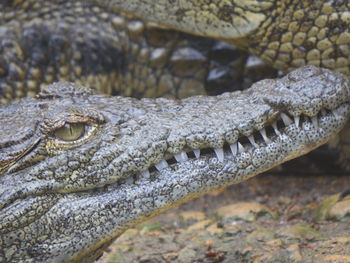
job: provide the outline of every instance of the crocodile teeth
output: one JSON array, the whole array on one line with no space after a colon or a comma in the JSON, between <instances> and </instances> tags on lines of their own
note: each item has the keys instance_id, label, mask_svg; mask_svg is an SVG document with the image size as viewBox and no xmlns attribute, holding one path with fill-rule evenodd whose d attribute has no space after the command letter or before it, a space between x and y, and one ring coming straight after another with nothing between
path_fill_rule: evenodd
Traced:
<instances>
[{"instance_id":1,"label":"crocodile teeth","mask_svg":"<svg viewBox=\"0 0 350 263\"><path fill-rule=\"evenodd\" d=\"M248 136L248 139L250 142L254 147L258 147L258 146L255 141L254 137L251 135L252 136Z\"/></svg>"},{"instance_id":2,"label":"crocodile teeth","mask_svg":"<svg viewBox=\"0 0 350 263\"><path fill-rule=\"evenodd\" d=\"M200 149L196 149L192 151L194 152L196 158L199 158L200 156Z\"/></svg>"},{"instance_id":3,"label":"crocodile teeth","mask_svg":"<svg viewBox=\"0 0 350 263\"><path fill-rule=\"evenodd\" d=\"M311 117L311 121L312 121L314 127L318 127L318 121L317 117L313 116L315 117Z\"/></svg>"},{"instance_id":4,"label":"crocodile teeth","mask_svg":"<svg viewBox=\"0 0 350 263\"><path fill-rule=\"evenodd\" d=\"M141 172L141 177L147 179L151 178L150 177L150 173L148 169L146 170Z\"/></svg>"},{"instance_id":5,"label":"crocodile teeth","mask_svg":"<svg viewBox=\"0 0 350 263\"><path fill-rule=\"evenodd\" d=\"M294 119L295 126L299 127L300 117L301 116L295 116Z\"/></svg>"},{"instance_id":6,"label":"crocodile teeth","mask_svg":"<svg viewBox=\"0 0 350 263\"><path fill-rule=\"evenodd\" d=\"M233 155L234 157L237 153L237 147L238 147L237 143L233 143L235 144L230 144L230 148Z\"/></svg>"},{"instance_id":7,"label":"crocodile teeth","mask_svg":"<svg viewBox=\"0 0 350 263\"><path fill-rule=\"evenodd\" d=\"M154 166L160 171L163 169L168 167L168 163L164 160L162 160Z\"/></svg>"},{"instance_id":8,"label":"crocodile teeth","mask_svg":"<svg viewBox=\"0 0 350 263\"><path fill-rule=\"evenodd\" d=\"M218 148L214 149L214 150L219 161L222 162L224 161L224 154L223 149L219 148Z\"/></svg>"},{"instance_id":9,"label":"crocodile teeth","mask_svg":"<svg viewBox=\"0 0 350 263\"><path fill-rule=\"evenodd\" d=\"M237 143L238 147L237 148L239 153L241 153L245 151L245 149L243 145L239 142Z\"/></svg>"},{"instance_id":10,"label":"crocodile teeth","mask_svg":"<svg viewBox=\"0 0 350 263\"><path fill-rule=\"evenodd\" d=\"M281 113L280 115L285 125L287 126L293 123L292 119L286 114L285 113Z\"/></svg>"},{"instance_id":11,"label":"crocodile teeth","mask_svg":"<svg viewBox=\"0 0 350 263\"><path fill-rule=\"evenodd\" d=\"M177 162L184 162L188 160L188 156L187 156L186 152L182 152L178 154L177 154L174 156Z\"/></svg>"},{"instance_id":12,"label":"crocodile teeth","mask_svg":"<svg viewBox=\"0 0 350 263\"><path fill-rule=\"evenodd\" d=\"M278 132L277 123L275 122L273 122L272 125L273 128L275 133L279 136L281 135L279 131Z\"/></svg>"},{"instance_id":13,"label":"crocodile teeth","mask_svg":"<svg viewBox=\"0 0 350 263\"><path fill-rule=\"evenodd\" d=\"M267 137L265 128L264 128L260 130L259 131L265 142L265 143L269 143L272 141Z\"/></svg>"}]
</instances>

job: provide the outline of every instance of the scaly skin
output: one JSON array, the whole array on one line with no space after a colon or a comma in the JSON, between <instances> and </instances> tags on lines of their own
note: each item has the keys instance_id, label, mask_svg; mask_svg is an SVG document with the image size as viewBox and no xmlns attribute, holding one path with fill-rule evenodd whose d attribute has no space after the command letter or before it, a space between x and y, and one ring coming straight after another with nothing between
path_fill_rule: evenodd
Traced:
<instances>
[{"instance_id":1,"label":"scaly skin","mask_svg":"<svg viewBox=\"0 0 350 263\"><path fill-rule=\"evenodd\" d=\"M197 94L218 94L228 89L233 90L242 86L244 58L228 48L219 41L210 40L207 37L214 37L236 45L260 57L269 64L280 70L287 72L305 64L315 65L336 70L349 75L350 47L350 7L348 1L307 0L225 1L220 0L210 1L211 5L205 5L206 1L188 1L112 0L106 1L90 0L72 2L61 0L50 1L36 0L0 2L0 103L6 103L12 99L28 96L34 96L44 86L58 80L67 80L100 90L104 93L140 97L174 96L180 98ZM341 160L343 168L349 166L350 148L346 142L350 136L350 124L340 137L342 142L338 146L342 151ZM134 13L137 13L147 21L152 20L194 34L205 36L206 38L192 37L190 35L162 29L141 19L136 19ZM98 4L107 8L92 7L91 3ZM130 17L124 11L134 12ZM217 61L221 57L225 57L224 61Z\"/></svg>"},{"instance_id":2,"label":"scaly skin","mask_svg":"<svg viewBox=\"0 0 350 263\"><path fill-rule=\"evenodd\" d=\"M95 6L69 1L25 0L27 1L16 1L13 5L0 1L0 103L6 103L17 98L34 96L45 86L55 81L69 81L95 89L107 94L130 96L141 98L162 96L182 98L193 95L206 94L215 95L240 88L244 81L242 77L247 54L225 43L209 38L195 36L163 28L118 11L114 12Z\"/></svg>"},{"instance_id":3,"label":"scaly skin","mask_svg":"<svg viewBox=\"0 0 350 263\"><path fill-rule=\"evenodd\" d=\"M170 0L127 0L84 0L84 2L98 4L109 9L128 11L139 16L166 26L189 33L220 39L233 44L254 54L273 67L286 73L303 65L314 65L338 71L350 76L350 3L346 0L333 1L329 0L218 0L211 1L191 0L174 1ZM348 142L350 137L350 124L341 132L339 142L336 146L340 152L340 164L350 172L350 146Z\"/></svg>"},{"instance_id":4,"label":"scaly skin","mask_svg":"<svg viewBox=\"0 0 350 263\"><path fill-rule=\"evenodd\" d=\"M210 189L240 182L277 164L306 152L323 143L344 124L349 113L348 80L340 75L308 68L293 74L280 82L268 81L260 83L251 91L212 98L192 98L179 102L164 100L138 100L97 96L82 88L72 88L67 84L57 84L43 91L38 99L27 99L1 109L0 174L0 206L0 261L15 262L21 260L45 262L70 261L93 261L111 241L129 226ZM148 75L145 65L164 50L164 41L156 52L151 48L146 61L126 63L114 59L130 48L132 57L139 60L143 43L148 51L149 44L144 36L144 24L139 20L124 24L128 16L118 16L113 27L114 12L69 3L65 1L20 1L6 1L6 6L1 6L1 43L0 72L3 102L22 96L33 95L43 86L54 80L79 78L86 84L96 83L110 92L116 88L111 83L116 79L131 87L137 75L143 80L149 76L159 77L146 85L139 80L126 94L137 93L143 96L146 89L159 87L159 83L177 83L173 80L160 82L165 60L156 60L155 74ZM160 9L156 13L148 8L153 2L131 0L121 1L89 1L133 12L139 11L130 9L136 3L142 17L146 9L147 17L193 33L219 38L251 51L285 72L305 64L317 64L349 74L349 5L347 1L224 1L215 1L209 6L200 5L202 1L181 1L181 10L172 0L170 7L165 0L156 1ZM287 128L279 127L277 132L270 127L282 112L292 115L296 124L301 113L314 117L301 119L297 126L282 114ZM138 74L115 78L115 72L108 72L111 65L119 75L124 70ZM101 50L112 51L111 59L99 55ZM206 78L198 66L199 77L195 74L196 83ZM119 43L115 33L121 38L129 36L131 41ZM170 38L174 50L182 46ZM260 135L264 128L269 131L267 139ZM119 49L115 44L126 44L127 49ZM87 42L87 51L77 44ZM198 149L202 149L201 158L195 158ZM165 67L165 71L172 75L173 69ZM166 168L163 160L169 160L170 167ZM216 156L206 148L216 149ZM85 64L80 61L83 56L89 63ZM329 109L318 114L322 107ZM91 32L80 38L80 33ZM67 42L73 49L66 49ZM165 9L169 15L164 19ZM180 161L174 162L173 155ZM67 123L81 123L71 126ZM155 164L160 171L154 171ZM237 142L243 143L244 149Z\"/></svg>"},{"instance_id":5,"label":"scaly skin","mask_svg":"<svg viewBox=\"0 0 350 263\"><path fill-rule=\"evenodd\" d=\"M137 99L93 94L92 90L66 83L53 84L42 91L37 98L28 98L11 104L0 110L0 165L0 262L89 262L95 260L112 240L133 224L210 190L243 181L280 163L305 153L324 143L346 123L350 112L350 83L348 78L338 73L309 66L291 73L280 80L263 80L247 91L225 94L215 97L198 96L179 101L164 99Z\"/></svg>"},{"instance_id":6,"label":"scaly skin","mask_svg":"<svg viewBox=\"0 0 350 263\"><path fill-rule=\"evenodd\" d=\"M170 0L131 0L127 1L119 0L86 0L83 2L93 2L111 9L115 8L131 12L147 19L185 32L222 39L248 50L276 68L286 72L307 64L328 68L350 75L350 1L341 0L337 1L327 0L218 0L211 1L193 0L174 1Z\"/></svg>"}]
</instances>

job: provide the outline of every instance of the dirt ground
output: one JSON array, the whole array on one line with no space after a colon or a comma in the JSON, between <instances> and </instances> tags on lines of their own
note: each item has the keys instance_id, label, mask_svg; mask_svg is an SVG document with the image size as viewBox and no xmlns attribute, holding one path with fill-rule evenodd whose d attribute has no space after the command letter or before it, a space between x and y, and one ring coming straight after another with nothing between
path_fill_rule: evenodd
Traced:
<instances>
[{"instance_id":1,"label":"dirt ground","mask_svg":"<svg viewBox=\"0 0 350 263\"><path fill-rule=\"evenodd\" d=\"M293 169L293 162L286 168L258 176L238 185L234 185L223 190L210 193L198 199L173 209L138 226L127 231L118 238L99 261L99 263L130 262L150 263L181 262L206 262L210 263L223 262L228 263L252 262L257 263L264 262L334 262L339 263L350 262L350 198L346 191L350 189L350 175L343 172L336 172L331 168L326 171L311 166L310 162L301 160L294 163L298 169ZM318 171L310 174L309 170Z\"/></svg>"}]
</instances>

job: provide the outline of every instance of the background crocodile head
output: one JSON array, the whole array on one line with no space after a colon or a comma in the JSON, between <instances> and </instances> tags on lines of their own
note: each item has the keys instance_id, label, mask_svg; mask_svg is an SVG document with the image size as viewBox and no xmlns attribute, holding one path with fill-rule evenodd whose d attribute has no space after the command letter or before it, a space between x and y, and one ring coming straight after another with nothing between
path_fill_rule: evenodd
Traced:
<instances>
[{"instance_id":1,"label":"background crocodile head","mask_svg":"<svg viewBox=\"0 0 350 263\"><path fill-rule=\"evenodd\" d=\"M309 66L289 74L280 80L267 80L259 82L247 91L225 94L215 97L193 97L179 101L164 99L138 99L97 95L90 90L67 83L56 83L43 90L36 98L28 98L11 104L0 110L0 244L0 261L15 261L26 259L43 262L84 261L94 260L110 242L130 226L143 219L156 214L174 205L216 188L239 182L270 168L282 162L305 153L325 142L346 123L350 110L349 79L340 74Z\"/></svg>"},{"instance_id":2,"label":"background crocodile head","mask_svg":"<svg viewBox=\"0 0 350 263\"><path fill-rule=\"evenodd\" d=\"M248 1L236 0L224 1L220 0L212 1L178 1L166 0L154 1L150 0L138 1L131 0L127 1L117 0L106 1L92 0L87 1L91 2L112 8L121 9L146 18L150 20L182 31L223 39L237 39L242 38L255 31L272 15L272 11L276 11L277 7L285 5L284 1L267 0L261 1Z\"/></svg>"},{"instance_id":3,"label":"background crocodile head","mask_svg":"<svg viewBox=\"0 0 350 263\"><path fill-rule=\"evenodd\" d=\"M290 0L216 0L212 1L192 0L160 0L156 1L150 0L111 0L107 1L95 0L84 0L112 9L120 9L130 12L148 20L185 32L224 40L239 47L247 50L275 68L284 72L288 72L304 65L314 65L335 70L350 75L349 49L350 43L350 19L349 10L350 6L348 1L316 1L308 0L304 1Z\"/></svg>"}]
</instances>

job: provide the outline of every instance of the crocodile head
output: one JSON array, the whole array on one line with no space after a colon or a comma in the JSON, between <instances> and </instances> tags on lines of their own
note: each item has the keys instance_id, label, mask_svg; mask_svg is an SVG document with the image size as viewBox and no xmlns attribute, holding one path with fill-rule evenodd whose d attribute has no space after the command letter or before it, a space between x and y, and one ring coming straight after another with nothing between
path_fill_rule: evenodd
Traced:
<instances>
[{"instance_id":1,"label":"crocodile head","mask_svg":"<svg viewBox=\"0 0 350 263\"><path fill-rule=\"evenodd\" d=\"M0 261L11 262L25 260L40 262L87 262L95 259L110 242L133 224L182 202L216 188L243 181L280 163L303 154L324 143L344 126L350 111L350 100L349 79L338 73L309 66L290 73L280 80L265 80L257 83L247 91L224 94L216 97L196 96L179 101L166 99L138 99L97 95L90 90L67 83L56 83L46 88L35 98L28 98L11 104L0 110Z\"/></svg>"}]
</instances>

